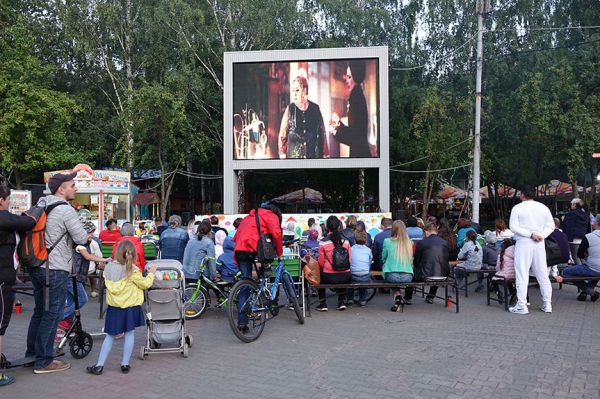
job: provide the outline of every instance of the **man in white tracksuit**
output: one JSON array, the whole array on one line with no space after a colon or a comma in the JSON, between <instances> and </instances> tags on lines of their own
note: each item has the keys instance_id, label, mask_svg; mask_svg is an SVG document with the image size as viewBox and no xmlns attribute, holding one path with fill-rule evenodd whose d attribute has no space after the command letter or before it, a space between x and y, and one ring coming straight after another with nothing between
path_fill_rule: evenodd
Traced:
<instances>
[{"instance_id":1,"label":"man in white tracksuit","mask_svg":"<svg viewBox=\"0 0 600 399\"><path fill-rule=\"evenodd\" d=\"M536 190L532 187L527 187L522 190L520 195L521 203L513 207L510 218L509 227L513 234L516 241L515 252L515 271L518 302L515 306L510 308L511 312L517 314L527 314L528 310L526 301L530 270L537 279L542 297L543 303L541 310L547 313L552 313L551 299L552 295L552 288L548 275L544 239L552 233L555 227L552 215L549 209L541 203L533 200Z\"/></svg>"}]
</instances>

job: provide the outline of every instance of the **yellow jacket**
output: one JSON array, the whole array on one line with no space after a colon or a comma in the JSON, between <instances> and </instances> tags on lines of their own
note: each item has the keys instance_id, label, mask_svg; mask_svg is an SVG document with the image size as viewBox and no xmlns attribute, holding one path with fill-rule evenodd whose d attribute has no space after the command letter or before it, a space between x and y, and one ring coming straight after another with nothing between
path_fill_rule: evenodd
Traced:
<instances>
[{"instance_id":1,"label":"yellow jacket","mask_svg":"<svg viewBox=\"0 0 600 399\"><path fill-rule=\"evenodd\" d=\"M128 277L124 277L124 267L117 263L112 263L108 265L104 275L107 294L107 305L120 308L127 308L141 305L144 301L143 290L147 289L152 285L154 278L154 274L150 273L144 278L138 268L134 266L132 275ZM123 277L118 280L113 277ZM121 270L113 270L120 267Z\"/></svg>"}]
</instances>

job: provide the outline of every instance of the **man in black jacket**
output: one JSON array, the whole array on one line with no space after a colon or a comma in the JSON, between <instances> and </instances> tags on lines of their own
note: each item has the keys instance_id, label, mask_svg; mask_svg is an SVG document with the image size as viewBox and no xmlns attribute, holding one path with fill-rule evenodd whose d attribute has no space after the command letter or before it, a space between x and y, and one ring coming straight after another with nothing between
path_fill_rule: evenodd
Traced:
<instances>
[{"instance_id":1,"label":"man in black jacket","mask_svg":"<svg viewBox=\"0 0 600 399\"><path fill-rule=\"evenodd\" d=\"M433 223L428 223L425 228L425 238L417 242L416 250L413 261L414 276L413 281L425 281L429 278L438 277L444 278L449 276L449 246L447 241L437 235L437 226ZM432 304L437 292L437 286L431 286L428 294L426 298L426 302ZM413 292L413 288L407 288L405 295L405 303L410 305Z\"/></svg>"},{"instance_id":2,"label":"man in black jacket","mask_svg":"<svg viewBox=\"0 0 600 399\"><path fill-rule=\"evenodd\" d=\"M15 248L17 244L16 233L32 229L37 222L31 217L14 215L8 211L10 204L10 191L6 186L0 185L0 358L0 364L5 361L2 351L2 345L3 337L8 326L11 317L14 298L13 288L16 278L16 273L14 259ZM0 386L9 384L14 381L14 377L0 373Z\"/></svg>"}]
</instances>

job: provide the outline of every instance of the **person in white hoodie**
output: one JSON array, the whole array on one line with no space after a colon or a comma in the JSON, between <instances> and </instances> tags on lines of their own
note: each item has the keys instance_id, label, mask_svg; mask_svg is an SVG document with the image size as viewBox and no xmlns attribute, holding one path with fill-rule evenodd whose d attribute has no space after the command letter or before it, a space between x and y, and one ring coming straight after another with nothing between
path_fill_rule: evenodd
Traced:
<instances>
[{"instance_id":1,"label":"person in white hoodie","mask_svg":"<svg viewBox=\"0 0 600 399\"><path fill-rule=\"evenodd\" d=\"M551 299L552 295L552 288L548 275L544 239L554 231L555 226L551 211L543 204L533 200L535 193L535 189L528 186L521 190L520 198L522 202L513 207L510 218L509 227L514 234L513 238L516 242L515 249L515 272L518 303L509 309L514 314L528 314L527 301L527 292L530 270L537 279L542 297L543 303L541 310L546 313L552 313Z\"/></svg>"}]
</instances>

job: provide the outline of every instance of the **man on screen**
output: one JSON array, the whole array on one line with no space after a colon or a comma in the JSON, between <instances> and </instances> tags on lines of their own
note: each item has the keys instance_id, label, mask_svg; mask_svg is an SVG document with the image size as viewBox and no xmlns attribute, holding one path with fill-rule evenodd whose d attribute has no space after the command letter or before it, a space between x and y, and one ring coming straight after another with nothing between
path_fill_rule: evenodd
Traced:
<instances>
[{"instance_id":1,"label":"man on screen","mask_svg":"<svg viewBox=\"0 0 600 399\"><path fill-rule=\"evenodd\" d=\"M307 99L308 91L308 80L303 76L297 76L292 83L292 92L294 101L288 106L282 118L279 135L279 150L280 158L322 158L323 151L324 124L320 108L316 103L312 102Z\"/></svg>"},{"instance_id":2,"label":"man on screen","mask_svg":"<svg viewBox=\"0 0 600 399\"><path fill-rule=\"evenodd\" d=\"M355 158L366 158L371 157L371 154L368 139L368 112L366 102L361 85L365 78L366 70L364 61L360 60L353 60L349 62L345 79L346 85L349 91L348 110L347 114L348 118L348 126L345 126L341 121L338 115L334 113L332 118L333 128L333 134L338 142L348 145L350 148L349 156Z\"/></svg>"}]
</instances>

